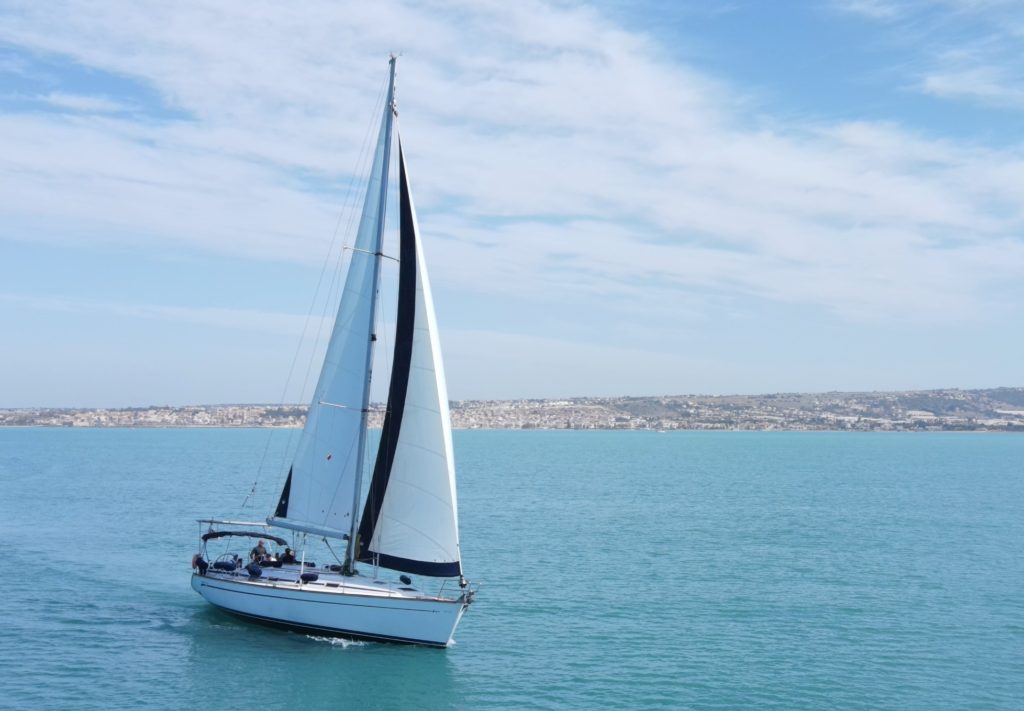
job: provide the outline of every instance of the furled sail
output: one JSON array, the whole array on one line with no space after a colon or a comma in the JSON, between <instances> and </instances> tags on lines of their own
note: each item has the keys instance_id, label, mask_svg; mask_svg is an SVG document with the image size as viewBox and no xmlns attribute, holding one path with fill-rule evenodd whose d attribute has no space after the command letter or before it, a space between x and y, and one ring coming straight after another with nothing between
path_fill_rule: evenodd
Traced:
<instances>
[{"instance_id":1,"label":"furled sail","mask_svg":"<svg viewBox=\"0 0 1024 711\"><path fill-rule=\"evenodd\" d=\"M402 148L399 144L400 198L400 270L395 352L386 413L374 471L360 524L358 559L395 570L440 577L461 575L454 462L447 394L431 294Z\"/></svg>"},{"instance_id":2,"label":"furled sail","mask_svg":"<svg viewBox=\"0 0 1024 711\"><path fill-rule=\"evenodd\" d=\"M365 431L364 411L367 403L374 331L374 311L379 272L393 115L393 61L392 73L361 218L337 315L318 382L291 468L275 513L267 521L273 525L338 538L348 537L353 528Z\"/></svg>"}]
</instances>

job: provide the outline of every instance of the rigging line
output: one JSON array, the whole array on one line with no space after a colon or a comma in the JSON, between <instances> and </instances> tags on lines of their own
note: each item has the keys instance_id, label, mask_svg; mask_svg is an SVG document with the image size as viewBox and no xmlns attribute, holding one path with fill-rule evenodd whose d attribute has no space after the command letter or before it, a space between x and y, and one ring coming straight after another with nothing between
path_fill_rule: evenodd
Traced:
<instances>
[{"instance_id":1,"label":"rigging line","mask_svg":"<svg viewBox=\"0 0 1024 711\"><path fill-rule=\"evenodd\" d=\"M255 512L255 492L257 487L258 479L254 481L250 490L243 501L241 508L244 511L246 505L251 497L253 500L253 509ZM266 455L266 449L263 454Z\"/></svg>"},{"instance_id":2,"label":"rigging line","mask_svg":"<svg viewBox=\"0 0 1024 711\"><path fill-rule=\"evenodd\" d=\"M365 135L359 162L362 167L354 172L351 180L346 202L346 210L339 217L339 225L343 214L347 212L348 220L345 229L346 240L350 239L354 241L353 232L358 197L354 188L356 177L363 177L364 173L369 174L372 170L372 143L373 130L376 124L376 115L382 106L386 95L386 82L381 87L367 131ZM337 258L336 268L332 270L330 281L321 311L316 338L312 347L301 390L301 396L304 402L310 398L308 388L314 362L316 346L324 341L324 333L328 320L328 313L332 305L336 306L340 298L339 290L344 281L342 275L345 251L343 247Z\"/></svg>"},{"instance_id":3,"label":"rigging line","mask_svg":"<svg viewBox=\"0 0 1024 711\"><path fill-rule=\"evenodd\" d=\"M329 402L324 400L319 400L317 404L324 406L354 411L359 411L362 409L360 408L342 404Z\"/></svg>"},{"instance_id":4,"label":"rigging line","mask_svg":"<svg viewBox=\"0 0 1024 711\"><path fill-rule=\"evenodd\" d=\"M322 540L326 545L331 554L334 558L339 564L343 564L343 562L338 556L330 544L328 539L325 536Z\"/></svg>"},{"instance_id":5,"label":"rigging line","mask_svg":"<svg viewBox=\"0 0 1024 711\"><path fill-rule=\"evenodd\" d=\"M345 253L344 245L338 256L337 266L332 272L331 279L323 305L317 335L308 361L301 391L303 401L310 399L307 392L315 354L315 345L324 341L323 332L328 319L328 310L332 304L337 305L340 299L339 290L343 288L345 279L341 276ZM368 129L364 138L364 144L361 150L360 163L365 160L368 167L366 171L368 177L372 172L372 143L373 130L376 125L376 116L381 110L387 94L387 80L381 86ZM348 218L345 230L346 237L352 239L354 245L356 237L352 237L355 218L355 205L356 199L353 188L355 178L362 175L363 170L357 170L353 174L350 184L349 194L346 203ZM314 439L318 434L320 421L318 416L315 426ZM289 434L289 439L285 454L290 447L295 432ZM343 213L338 218L338 226L341 221ZM285 462L282 460L281 471L283 471ZM307 410L307 423L310 414ZM332 238L332 249L334 243Z\"/></svg>"},{"instance_id":6,"label":"rigging line","mask_svg":"<svg viewBox=\"0 0 1024 711\"><path fill-rule=\"evenodd\" d=\"M399 258L380 252L373 252L366 250L345 246L344 251L358 252L369 255L391 260L397 263L401 261Z\"/></svg>"},{"instance_id":7,"label":"rigging line","mask_svg":"<svg viewBox=\"0 0 1024 711\"><path fill-rule=\"evenodd\" d=\"M355 169L351 174L342 209L339 213L328 249L317 282L292 361L281 397L281 404L283 405L296 368L316 305L327 268L333 261L332 256L339 233L343 217L348 213L349 219L343 234L351 236L351 231L354 207L356 199L354 190L357 178L361 176L365 166L369 160L369 149L379 107L383 104L387 85L386 81L381 84L357 158ZM279 466L279 472L283 473L289 452L291 450L296 428L290 428ZM313 346L300 394L300 402L304 401L312 362L315 352ZM325 303L329 303L340 266L334 272ZM261 475L270 445L269 437L258 471ZM317 332L317 343L322 337L324 315L321 319ZM339 257L339 262L344 254L343 249Z\"/></svg>"},{"instance_id":8,"label":"rigging line","mask_svg":"<svg viewBox=\"0 0 1024 711\"><path fill-rule=\"evenodd\" d=\"M364 164L374 125L373 113L370 119L357 159L356 169L351 176L342 209L339 213L325 259L315 288L314 293L292 361L281 397L281 404L283 405L302 349L327 267L332 261L331 255L334 250L343 216L353 208L349 203L354 203L354 188L356 179L361 173L360 166ZM286 457L294 437L294 428L291 428L286 445L282 451L282 461L279 468L283 471ZM262 473L270 442L269 438L258 471ZM376 104L382 103L384 90L383 85L378 94ZM306 381L304 381L301 395L305 395ZM351 230L346 230L347 235Z\"/></svg>"}]
</instances>

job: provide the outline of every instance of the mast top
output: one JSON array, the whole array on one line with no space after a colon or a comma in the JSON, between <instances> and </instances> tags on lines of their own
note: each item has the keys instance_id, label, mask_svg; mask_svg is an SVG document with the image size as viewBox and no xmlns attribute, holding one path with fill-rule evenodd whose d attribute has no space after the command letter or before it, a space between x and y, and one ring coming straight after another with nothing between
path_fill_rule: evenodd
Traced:
<instances>
[{"instance_id":1,"label":"mast top","mask_svg":"<svg viewBox=\"0 0 1024 711\"><path fill-rule=\"evenodd\" d=\"M395 81L397 61L400 55L393 52L389 54L389 59L390 75L389 80L391 92L391 103L390 107L393 115L398 116L397 104L397 100L395 92Z\"/></svg>"}]
</instances>

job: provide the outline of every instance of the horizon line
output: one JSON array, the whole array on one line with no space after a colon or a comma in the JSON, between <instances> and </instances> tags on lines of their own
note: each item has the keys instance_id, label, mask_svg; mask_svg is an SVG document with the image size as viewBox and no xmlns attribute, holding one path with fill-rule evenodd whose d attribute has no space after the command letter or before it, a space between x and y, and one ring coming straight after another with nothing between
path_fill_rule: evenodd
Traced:
<instances>
[{"instance_id":1,"label":"horizon line","mask_svg":"<svg viewBox=\"0 0 1024 711\"><path fill-rule=\"evenodd\" d=\"M726 393L722 394L694 393L631 395L596 395L499 398L478 398L448 399L452 403L536 401L612 400L653 398L714 398L759 397L787 395L796 396L825 395L860 395L910 393L969 392L973 393L1006 390L1024 390L1024 385L1001 385L993 387L980 388L946 387L918 389L790 391L780 391L753 393ZM52 405L0 406L0 410L111 410L203 407L308 407L310 403L300 402L222 402L215 403L159 404L107 406L85 405L80 406ZM386 406L385 402L370 402L370 406Z\"/></svg>"}]
</instances>

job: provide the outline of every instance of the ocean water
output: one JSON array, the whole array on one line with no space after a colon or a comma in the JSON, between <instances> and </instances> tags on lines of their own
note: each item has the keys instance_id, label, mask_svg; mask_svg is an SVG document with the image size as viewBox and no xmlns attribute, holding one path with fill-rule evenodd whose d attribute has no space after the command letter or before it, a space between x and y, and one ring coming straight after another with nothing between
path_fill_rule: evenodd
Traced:
<instances>
[{"instance_id":1,"label":"ocean water","mask_svg":"<svg viewBox=\"0 0 1024 711\"><path fill-rule=\"evenodd\" d=\"M865 709L1024 709L1024 436L979 434L544 432L455 432L466 575L484 584L448 650L319 639L247 624L214 610L189 588L190 558L196 547L197 517L236 514L267 446L266 430L136 430L0 429L0 524L8 578L0 603L0 707L17 708L677 709L794 708ZM286 438L270 444L272 461Z\"/></svg>"}]
</instances>

